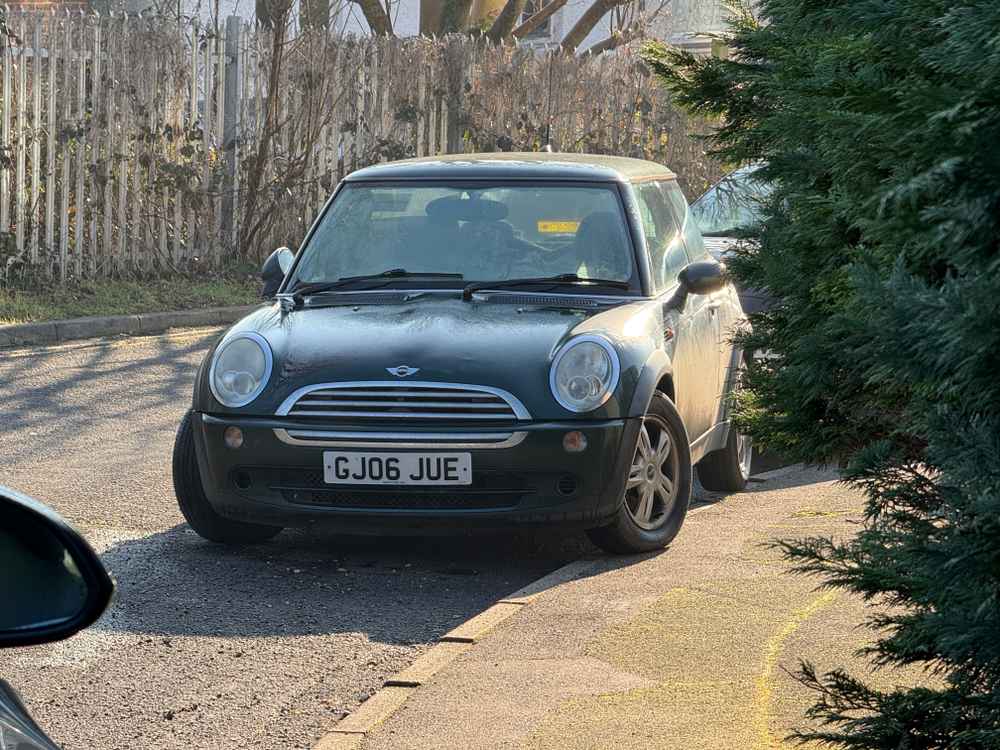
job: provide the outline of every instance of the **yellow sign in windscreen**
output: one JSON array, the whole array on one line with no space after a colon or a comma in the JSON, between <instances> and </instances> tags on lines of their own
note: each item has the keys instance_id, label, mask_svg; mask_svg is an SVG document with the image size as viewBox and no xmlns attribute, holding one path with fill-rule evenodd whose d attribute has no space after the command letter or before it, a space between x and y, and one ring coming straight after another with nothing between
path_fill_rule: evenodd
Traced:
<instances>
[{"instance_id":1,"label":"yellow sign in windscreen","mask_svg":"<svg viewBox=\"0 0 1000 750\"><path fill-rule=\"evenodd\" d=\"M537 229L539 233L567 233L571 234L576 233L580 225L580 221L556 220L539 220L537 223Z\"/></svg>"}]
</instances>

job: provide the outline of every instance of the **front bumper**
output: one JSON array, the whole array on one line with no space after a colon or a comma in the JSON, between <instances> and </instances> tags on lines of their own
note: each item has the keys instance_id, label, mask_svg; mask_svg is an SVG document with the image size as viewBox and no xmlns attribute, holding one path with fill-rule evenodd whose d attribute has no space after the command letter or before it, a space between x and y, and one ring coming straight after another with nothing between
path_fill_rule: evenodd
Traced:
<instances>
[{"instance_id":1,"label":"front bumper","mask_svg":"<svg viewBox=\"0 0 1000 750\"><path fill-rule=\"evenodd\" d=\"M213 416L197 412L194 416L195 442L204 491L215 511L230 519L284 526L328 524L345 531L377 531L392 527L435 527L440 529L535 524L598 525L614 516L622 499L625 478L640 424L639 419L518 423L519 438L504 447L450 447L463 442L462 436L476 431L466 426L432 429L437 434L447 431L448 444L415 446L406 441L380 443L377 447L336 447L288 443L287 432L316 426L291 423L287 418ZM430 487L326 485L323 480L323 454L325 450L391 452L470 452L474 479L471 485ZM588 442L587 450L573 455L563 449L563 436L569 430L580 430ZM230 424L241 428L245 440L239 450L226 447L222 435Z\"/></svg>"}]
</instances>

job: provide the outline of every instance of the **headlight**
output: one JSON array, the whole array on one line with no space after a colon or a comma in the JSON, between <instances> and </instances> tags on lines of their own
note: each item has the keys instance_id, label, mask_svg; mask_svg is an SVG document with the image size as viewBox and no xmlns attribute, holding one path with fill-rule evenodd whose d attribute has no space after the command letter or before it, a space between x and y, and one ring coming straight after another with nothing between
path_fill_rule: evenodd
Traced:
<instances>
[{"instance_id":1,"label":"headlight","mask_svg":"<svg viewBox=\"0 0 1000 750\"><path fill-rule=\"evenodd\" d=\"M212 393L220 403L229 407L238 407L246 405L260 395L270 377L272 366L272 355L269 345L263 337L255 333L240 333L222 344L215 355L209 376Z\"/></svg>"},{"instance_id":2,"label":"headlight","mask_svg":"<svg viewBox=\"0 0 1000 750\"><path fill-rule=\"evenodd\" d=\"M590 335L575 337L557 353L550 372L550 387L555 398L565 408L574 412L586 412L595 410L607 401L617 386L620 370L618 355L612 345L602 337Z\"/></svg>"}]
</instances>

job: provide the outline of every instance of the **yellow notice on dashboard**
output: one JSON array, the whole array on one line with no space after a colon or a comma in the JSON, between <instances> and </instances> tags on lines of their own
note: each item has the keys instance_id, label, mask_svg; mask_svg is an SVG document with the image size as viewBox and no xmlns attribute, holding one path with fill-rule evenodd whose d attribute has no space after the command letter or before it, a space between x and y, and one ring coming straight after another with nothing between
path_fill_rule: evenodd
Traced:
<instances>
[{"instance_id":1,"label":"yellow notice on dashboard","mask_svg":"<svg viewBox=\"0 0 1000 750\"><path fill-rule=\"evenodd\" d=\"M537 231L540 233L576 233L580 225L579 221L538 220L537 225Z\"/></svg>"}]
</instances>

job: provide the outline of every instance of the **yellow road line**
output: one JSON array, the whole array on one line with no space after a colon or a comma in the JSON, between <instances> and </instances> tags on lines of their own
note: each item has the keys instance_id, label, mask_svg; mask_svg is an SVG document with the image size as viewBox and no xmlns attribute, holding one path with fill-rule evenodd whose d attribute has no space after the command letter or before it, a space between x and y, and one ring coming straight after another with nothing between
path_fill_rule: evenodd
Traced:
<instances>
[{"instance_id":1,"label":"yellow road line","mask_svg":"<svg viewBox=\"0 0 1000 750\"><path fill-rule=\"evenodd\" d=\"M835 591L830 591L818 597L804 607L793 613L790 619L766 643L761 672L756 680L754 702L754 726L758 740L757 746L766 750L779 750L786 746L781 738L775 738L770 731L771 715L771 707L773 695L773 676L784 644L790 635L819 610L833 601L839 593Z\"/></svg>"}]
</instances>

